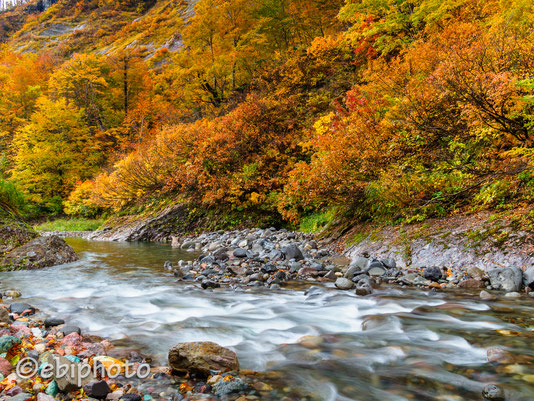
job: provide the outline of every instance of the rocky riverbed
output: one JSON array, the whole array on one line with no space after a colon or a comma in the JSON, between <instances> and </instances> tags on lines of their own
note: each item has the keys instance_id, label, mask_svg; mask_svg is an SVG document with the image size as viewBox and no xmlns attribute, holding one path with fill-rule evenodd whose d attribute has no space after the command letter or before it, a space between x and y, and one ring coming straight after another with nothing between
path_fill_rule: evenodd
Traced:
<instances>
[{"instance_id":1,"label":"rocky riverbed","mask_svg":"<svg viewBox=\"0 0 534 401\"><path fill-rule=\"evenodd\" d=\"M28 303L15 301L21 294L14 290L4 291L4 298L11 303L0 308L0 400L21 401L31 400L44 401L82 399L87 401L106 400L113 401L192 400L237 400L241 401L266 400L312 400L310 396L288 385L277 372L262 373L246 370L240 371L238 359L234 352L211 342L195 342L179 343L169 349L169 366L150 366L151 358L131 349L117 348L108 340L83 332L80 328L57 317L48 317ZM62 372L60 366L66 367L66 371ZM82 366L88 366L87 372Z\"/></svg>"},{"instance_id":2,"label":"rocky riverbed","mask_svg":"<svg viewBox=\"0 0 534 401\"><path fill-rule=\"evenodd\" d=\"M441 260L434 265L413 267L407 266L399 267L395 258L391 255L382 260L365 253L350 259L335 251L329 243L316 240L309 234L272 229L250 229L238 231L223 231L207 233L194 237L172 237L172 245L200 255L193 261L168 261L164 266L180 280L195 282L205 289L225 286L234 287L251 286L276 288L296 282L312 283L317 282L331 282L340 290L353 291L362 296L371 294L374 288L384 284L430 288L437 291L455 288L479 291L481 297L489 299L495 296L520 297L534 289L534 265L525 269L515 266L493 268L486 271L474 266L455 267L444 265ZM494 295L488 291L497 291Z\"/></svg>"}]
</instances>

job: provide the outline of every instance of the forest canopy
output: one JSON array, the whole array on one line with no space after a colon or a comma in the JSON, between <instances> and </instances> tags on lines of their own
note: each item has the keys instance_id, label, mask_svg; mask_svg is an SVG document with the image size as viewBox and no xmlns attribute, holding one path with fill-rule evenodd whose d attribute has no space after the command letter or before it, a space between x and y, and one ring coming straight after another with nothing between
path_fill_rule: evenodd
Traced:
<instances>
[{"instance_id":1,"label":"forest canopy","mask_svg":"<svg viewBox=\"0 0 534 401\"><path fill-rule=\"evenodd\" d=\"M171 201L185 204L194 209L220 208L248 215L267 216L272 221L298 223L303 216L335 206L362 220L415 221L456 213L530 205L534 199L534 58L533 3L528 0L256 0L144 1L61 0L42 13L29 12L26 5L0 14L4 44L0 44L0 199L12 199L18 209L34 215L68 213L89 217L105 212L117 212L148 201ZM37 30L60 24L65 33L45 43Z\"/></svg>"}]
</instances>

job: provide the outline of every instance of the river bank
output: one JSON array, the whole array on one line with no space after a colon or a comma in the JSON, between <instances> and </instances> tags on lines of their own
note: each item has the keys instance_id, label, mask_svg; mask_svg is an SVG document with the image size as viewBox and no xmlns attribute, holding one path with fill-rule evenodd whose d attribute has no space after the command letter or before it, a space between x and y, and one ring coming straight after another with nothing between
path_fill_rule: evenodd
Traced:
<instances>
[{"instance_id":1,"label":"river bank","mask_svg":"<svg viewBox=\"0 0 534 401\"><path fill-rule=\"evenodd\" d=\"M534 286L534 267L530 266L524 270L517 266L491 267L483 270L474 265L465 265L459 268L444 264L441 258L426 266L416 265L405 266L393 252L381 259L370 256L368 252L356 253L355 248L349 248L348 252L337 252L330 240L316 240L314 235L270 228L206 233L199 236L172 237L172 245L192 253L200 253L194 261L166 262L165 267L181 280L199 283L202 288L250 286L276 288L293 282L314 283L333 283L340 290L354 290L357 295L365 296L373 293L373 288L385 284L396 284L402 286L414 286L436 290L459 288L480 291L482 297L494 297L485 290L494 290L504 296L514 298L521 297L522 290L526 296Z\"/></svg>"}]
</instances>

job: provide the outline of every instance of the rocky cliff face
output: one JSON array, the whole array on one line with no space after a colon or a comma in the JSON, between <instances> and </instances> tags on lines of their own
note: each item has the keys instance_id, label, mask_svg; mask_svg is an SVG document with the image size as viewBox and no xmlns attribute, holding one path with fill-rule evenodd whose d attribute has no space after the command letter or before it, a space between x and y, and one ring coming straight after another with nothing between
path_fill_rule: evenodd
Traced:
<instances>
[{"instance_id":1,"label":"rocky cliff face","mask_svg":"<svg viewBox=\"0 0 534 401\"><path fill-rule=\"evenodd\" d=\"M524 269L534 265L534 240L531 232L517 230L505 220L496 220L489 213L470 216L462 216L440 219L403 227L357 228L345 236L342 242L346 245L345 255L351 259L364 255L383 260L391 256L395 258L399 267L409 267L418 268L434 266L439 267L476 267L486 271L499 267L516 266Z\"/></svg>"},{"instance_id":2,"label":"rocky cliff face","mask_svg":"<svg viewBox=\"0 0 534 401\"><path fill-rule=\"evenodd\" d=\"M4 213L0 220L0 271L11 270L43 268L75 261L79 258L71 247L63 240L56 236L45 237L41 237L23 222Z\"/></svg>"}]
</instances>

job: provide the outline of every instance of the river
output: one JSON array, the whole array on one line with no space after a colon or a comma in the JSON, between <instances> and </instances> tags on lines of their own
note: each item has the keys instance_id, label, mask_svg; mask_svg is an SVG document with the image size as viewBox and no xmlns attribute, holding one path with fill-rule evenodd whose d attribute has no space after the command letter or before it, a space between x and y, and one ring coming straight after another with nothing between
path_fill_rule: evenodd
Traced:
<instances>
[{"instance_id":1,"label":"river","mask_svg":"<svg viewBox=\"0 0 534 401\"><path fill-rule=\"evenodd\" d=\"M483 302L474 294L455 292L436 292L383 287L370 297L361 297L323 285L312 288L270 290L257 288L236 290L226 289L207 291L177 281L163 266L164 262L192 258L190 254L163 244L95 242L72 238L68 240L81 257L79 262L42 270L1 273L1 288L20 290L25 300L44 311L81 327L84 332L110 338L117 346L134 347L152 356L155 362L165 364L168 349L177 342L209 340L236 350L242 369L281 371L297 385L302 386L324 400L441 401L480 400L482 388L488 383L498 383L509 393L508 400L534 400L534 300L526 297L489 303ZM502 346L518 357L518 363L496 367L487 362L487 347ZM302 336L322 336L315 345L304 347L297 342Z\"/></svg>"}]
</instances>

